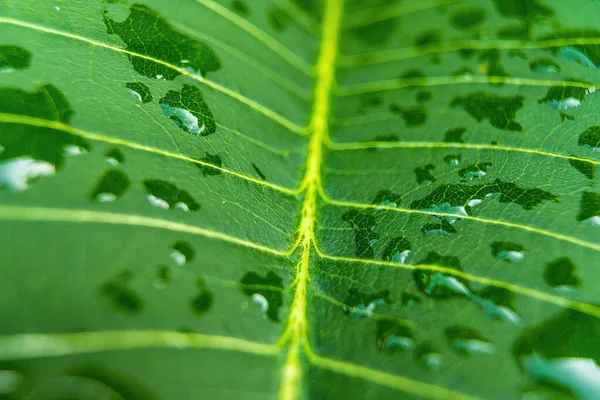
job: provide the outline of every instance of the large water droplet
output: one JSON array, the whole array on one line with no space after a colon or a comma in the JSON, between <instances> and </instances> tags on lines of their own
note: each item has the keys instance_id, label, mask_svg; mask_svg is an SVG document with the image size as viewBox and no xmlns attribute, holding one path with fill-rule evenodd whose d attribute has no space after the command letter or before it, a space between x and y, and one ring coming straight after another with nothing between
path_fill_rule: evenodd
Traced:
<instances>
[{"instance_id":1,"label":"large water droplet","mask_svg":"<svg viewBox=\"0 0 600 400\"><path fill-rule=\"evenodd\" d=\"M27 189L33 181L39 177L46 177L54 175L56 171L55 166L45 161L36 160L30 157L21 157L0 162L0 187L16 191L21 191Z\"/></svg>"},{"instance_id":2,"label":"large water droplet","mask_svg":"<svg viewBox=\"0 0 600 400\"><path fill-rule=\"evenodd\" d=\"M495 257L499 260L510 262L518 262L523 260L525 255L525 250L524 246L516 243L503 241L495 241L497 242L492 242L490 246L492 254Z\"/></svg>"}]
</instances>

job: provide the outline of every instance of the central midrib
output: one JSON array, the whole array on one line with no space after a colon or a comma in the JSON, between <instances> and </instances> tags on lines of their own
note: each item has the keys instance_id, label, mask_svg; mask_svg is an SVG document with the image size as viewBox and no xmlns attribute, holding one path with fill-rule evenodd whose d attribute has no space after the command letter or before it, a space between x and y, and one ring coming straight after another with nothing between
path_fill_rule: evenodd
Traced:
<instances>
[{"instance_id":1,"label":"central midrib","mask_svg":"<svg viewBox=\"0 0 600 400\"><path fill-rule=\"evenodd\" d=\"M302 372L301 368L300 351L305 350L307 354L311 354L307 339L307 319L306 315L307 295L307 286L309 279L309 262L314 239L314 232L316 213L316 205L321 171L323 139L327 136L332 88L335 78L335 64L338 51L339 34L344 0L327 0L323 20L323 27L319 54L316 66L316 74L317 78L314 95L314 102L309 125L311 134L306 165L306 170L301 186L305 194L302 206L300 227L299 228L301 254L296 269L296 276L294 282L296 287L285 329L279 344L283 345L289 343L288 352L282 372L282 378L279 396L281 400L294 400L298 398Z\"/></svg>"}]
</instances>

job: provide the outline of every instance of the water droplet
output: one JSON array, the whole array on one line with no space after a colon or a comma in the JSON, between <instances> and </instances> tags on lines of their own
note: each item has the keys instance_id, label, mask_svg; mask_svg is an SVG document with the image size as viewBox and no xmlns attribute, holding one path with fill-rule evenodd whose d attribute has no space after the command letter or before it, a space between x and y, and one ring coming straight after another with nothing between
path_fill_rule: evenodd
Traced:
<instances>
[{"instance_id":1,"label":"water droplet","mask_svg":"<svg viewBox=\"0 0 600 400\"><path fill-rule=\"evenodd\" d=\"M456 154L452 155L448 155L444 157L444 161L447 165L452 166L457 166L460 164L461 156L460 154Z\"/></svg>"},{"instance_id":2,"label":"water droplet","mask_svg":"<svg viewBox=\"0 0 600 400\"><path fill-rule=\"evenodd\" d=\"M211 111L205 101L202 92L195 86L184 84L182 90L178 92L171 90L159 101L165 115L175 122L180 128L186 132L197 135L204 136L210 135L216 131L216 124Z\"/></svg>"},{"instance_id":3,"label":"water droplet","mask_svg":"<svg viewBox=\"0 0 600 400\"><path fill-rule=\"evenodd\" d=\"M378 348L382 351L392 352L399 351L405 351L411 349L414 345L414 339L413 334L408 327L405 326L392 321L385 320L383 321L379 321L377 325L377 342Z\"/></svg>"},{"instance_id":4,"label":"water droplet","mask_svg":"<svg viewBox=\"0 0 600 400\"><path fill-rule=\"evenodd\" d=\"M193 311L198 314L203 314L211 308L214 301L214 297L212 293L206 286L204 279L200 277L197 281L197 284L199 293L195 297L191 299L190 304Z\"/></svg>"},{"instance_id":5,"label":"water droplet","mask_svg":"<svg viewBox=\"0 0 600 400\"><path fill-rule=\"evenodd\" d=\"M446 218L440 218L437 222L424 224L421 229L424 235L432 236L433 235L439 235L448 236L457 232L455 228L453 227L451 222ZM451 218L455 221L457 218Z\"/></svg>"},{"instance_id":6,"label":"water droplet","mask_svg":"<svg viewBox=\"0 0 600 400\"><path fill-rule=\"evenodd\" d=\"M386 290L378 292L368 293L363 293L355 288L351 288L347 297L343 302L348 308L343 308L343 312L348 314L353 317L360 316L368 316L372 315L377 307L391 303L391 300L389 296L389 291Z\"/></svg>"},{"instance_id":7,"label":"water droplet","mask_svg":"<svg viewBox=\"0 0 600 400\"><path fill-rule=\"evenodd\" d=\"M240 282L240 290L245 294L250 297L252 301L260 306L264 316L273 322L279 322L279 310L283 303L282 297L283 281L278 275L271 271L263 277L254 272L246 273Z\"/></svg>"},{"instance_id":8,"label":"water droplet","mask_svg":"<svg viewBox=\"0 0 600 400\"><path fill-rule=\"evenodd\" d=\"M221 65L219 58L213 49L194 38L184 35L173 28L169 22L149 7L139 4L127 6L130 12L127 18L122 22L117 22L110 18L108 11L102 11L103 19L109 34L117 34L125 44L128 51L140 54L163 61L168 64L192 70L203 76L212 71L218 70ZM167 67L164 63L158 63L147 58L129 56L130 61L137 73L150 78L172 80L182 73L179 70ZM187 63L181 63L182 59L190 61Z\"/></svg>"},{"instance_id":9,"label":"water droplet","mask_svg":"<svg viewBox=\"0 0 600 400\"><path fill-rule=\"evenodd\" d=\"M415 350L415 361L416 361L422 364L427 368L431 370L438 370L443 364L443 356L435 347L432 343L428 342L420 343Z\"/></svg>"},{"instance_id":10,"label":"water droplet","mask_svg":"<svg viewBox=\"0 0 600 400\"><path fill-rule=\"evenodd\" d=\"M54 6L54 7L56 11L60 11L62 9L58 6Z\"/></svg>"},{"instance_id":11,"label":"water droplet","mask_svg":"<svg viewBox=\"0 0 600 400\"><path fill-rule=\"evenodd\" d=\"M550 73L557 73L561 71L560 66L550 58L540 58L530 61L529 66L530 70L535 72Z\"/></svg>"},{"instance_id":12,"label":"water droplet","mask_svg":"<svg viewBox=\"0 0 600 400\"><path fill-rule=\"evenodd\" d=\"M155 288L160 289L164 289L168 287L171 281L171 271L169 267L165 266L159 266L156 270L153 284Z\"/></svg>"},{"instance_id":13,"label":"water droplet","mask_svg":"<svg viewBox=\"0 0 600 400\"><path fill-rule=\"evenodd\" d=\"M559 51L557 55L558 57L569 61L573 61L585 67L592 69L597 69L597 67L591 59L584 53L580 51L576 48L571 46L563 46Z\"/></svg>"},{"instance_id":14,"label":"water droplet","mask_svg":"<svg viewBox=\"0 0 600 400\"><path fill-rule=\"evenodd\" d=\"M70 145L67 145L63 148L65 157L66 156L77 156L82 155L87 153L87 149L84 148L84 147L72 144L68 144Z\"/></svg>"},{"instance_id":15,"label":"water droplet","mask_svg":"<svg viewBox=\"0 0 600 400\"><path fill-rule=\"evenodd\" d=\"M427 165L415 168L413 171L416 177L417 183L422 184L428 185L432 183L436 180L435 176L431 173L436 167L432 164L427 164Z\"/></svg>"},{"instance_id":16,"label":"water droplet","mask_svg":"<svg viewBox=\"0 0 600 400\"><path fill-rule=\"evenodd\" d=\"M153 96L152 96L149 88L145 84L137 82L130 82L126 84L126 86L129 92L140 102L145 104L150 102L153 100Z\"/></svg>"},{"instance_id":17,"label":"water droplet","mask_svg":"<svg viewBox=\"0 0 600 400\"><path fill-rule=\"evenodd\" d=\"M30 52L19 46L9 45L0 45L0 73L7 73L19 70L23 70L29 68L32 56Z\"/></svg>"},{"instance_id":18,"label":"water droplet","mask_svg":"<svg viewBox=\"0 0 600 400\"><path fill-rule=\"evenodd\" d=\"M29 157L20 157L4 161L0 161L0 187L15 191L21 191L26 189L39 177L47 177L56 174L55 166L45 161L39 161Z\"/></svg>"},{"instance_id":19,"label":"water droplet","mask_svg":"<svg viewBox=\"0 0 600 400\"><path fill-rule=\"evenodd\" d=\"M372 201L371 204L384 206L388 207L392 207L396 208L400 204L401 196L394 193L388 190L380 190L376 195Z\"/></svg>"},{"instance_id":20,"label":"water droplet","mask_svg":"<svg viewBox=\"0 0 600 400\"><path fill-rule=\"evenodd\" d=\"M171 258L172 258L177 266L182 266L190 262L194 259L195 255L195 251L191 245L187 242L183 241L178 241L173 244L172 249L170 253Z\"/></svg>"},{"instance_id":21,"label":"water droplet","mask_svg":"<svg viewBox=\"0 0 600 400\"><path fill-rule=\"evenodd\" d=\"M116 166L121 165L125 163L125 157L122 152L118 149L115 149L117 148L109 150L106 154L106 162L111 165Z\"/></svg>"},{"instance_id":22,"label":"water droplet","mask_svg":"<svg viewBox=\"0 0 600 400\"><path fill-rule=\"evenodd\" d=\"M492 164L488 162L479 163L472 165L466 167L458 171L458 174L461 179L469 181L478 178L484 177L487 173L488 169Z\"/></svg>"},{"instance_id":23,"label":"water droplet","mask_svg":"<svg viewBox=\"0 0 600 400\"><path fill-rule=\"evenodd\" d=\"M113 169L106 172L100 180L96 187L91 193L90 198L93 201L102 202L113 201L123 196L130 186L130 182L127 176L122 171Z\"/></svg>"},{"instance_id":24,"label":"water droplet","mask_svg":"<svg viewBox=\"0 0 600 400\"><path fill-rule=\"evenodd\" d=\"M383 252L382 257L384 260L404 264L406 260L411 252L411 245L409 241L403 236L399 237L395 237L389 240Z\"/></svg>"},{"instance_id":25,"label":"water droplet","mask_svg":"<svg viewBox=\"0 0 600 400\"><path fill-rule=\"evenodd\" d=\"M558 86L550 87L545 97L539 100L538 103L543 104L547 104L561 112L580 106L586 97L588 95L595 92L595 88L591 87L587 88L568 86L562 87ZM566 81L578 81L580 80L570 78ZM585 82L579 81L585 83Z\"/></svg>"},{"instance_id":26,"label":"water droplet","mask_svg":"<svg viewBox=\"0 0 600 400\"><path fill-rule=\"evenodd\" d=\"M554 288L560 288L569 287L576 288L582 283L577 275L576 267L570 259L566 257L561 257L547 264L543 276L545 282L550 286Z\"/></svg>"},{"instance_id":27,"label":"water droplet","mask_svg":"<svg viewBox=\"0 0 600 400\"><path fill-rule=\"evenodd\" d=\"M510 262L518 262L524 260L524 254L525 248L521 245L516 243L503 241L495 241L490 244L491 251L493 256L499 260Z\"/></svg>"},{"instance_id":28,"label":"water droplet","mask_svg":"<svg viewBox=\"0 0 600 400\"><path fill-rule=\"evenodd\" d=\"M448 344L454 352L465 356L486 355L495 354L495 347L479 333L470 327L462 326L453 326L446 329L444 332Z\"/></svg>"},{"instance_id":29,"label":"water droplet","mask_svg":"<svg viewBox=\"0 0 600 400\"><path fill-rule=\"evenodd\" d=\"M140 313L143 307L143 303L141 299L133 290L128 287L131 281L132 277L131 271L127 270L112 279L102 284L100 288L101 294L105 296L119 311L130 314L135 314Z\"/></svg>"},{"instance_id":30,"label":"water droplet","mask_svg":"<svg viewBox=\"0 0 600 400\"><path fill-rule=\"evenodd\" d=\"M168 182L160 180L145 180L143 183L144 187L148 193L147 198L150 204L156 207L164 209L178 209L186 211L197 211L201 209L201 205L195 201L191 195L187 191L181 190L172 184Z\"/></svg>"}]
</instances>

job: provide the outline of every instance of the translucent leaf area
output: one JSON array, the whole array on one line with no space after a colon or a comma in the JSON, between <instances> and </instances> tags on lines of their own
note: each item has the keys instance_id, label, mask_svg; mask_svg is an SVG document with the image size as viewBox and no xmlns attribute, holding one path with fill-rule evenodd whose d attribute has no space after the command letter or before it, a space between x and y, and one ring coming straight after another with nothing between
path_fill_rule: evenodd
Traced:
<instances>
[{"instance_id":1,"label":"translucent leaf area","mask_svg":"<svg viewBox=\"0 0 600 400\"><path fill-rule=\"evenodd\" d=\"M136 0L0 0L0 399L67 400L277 399L600 400L600 187L596 177L600 157L600 2L587 0Z\"/></svg>"}]
</instances>

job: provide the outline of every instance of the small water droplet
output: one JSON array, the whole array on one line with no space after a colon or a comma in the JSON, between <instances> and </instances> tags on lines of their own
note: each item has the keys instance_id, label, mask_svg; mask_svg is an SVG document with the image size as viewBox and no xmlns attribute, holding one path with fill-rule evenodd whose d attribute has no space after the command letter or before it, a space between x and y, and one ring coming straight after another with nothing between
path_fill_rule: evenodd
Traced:
<instances>
[{"instance_id":1,"label":"small water droplet","mask_svg":"<svg viewBox=\"0 0 600 400\"><path fill-rule=\"evenodd\" d=\"M269 309L269 305L268 301L262 294L258 293L253 293L251 296L251 300L260 307L262 313L263 313L265 318L267 318L267 313Z\"/></svg>"},{"instance_id":2,"label":"small water droplet","mask_svg":"<svg viewBox=\"0 0 600 400\"><path fill-rule=\"evenodd\" d=\"M113 169L106 172L100 180L95 189L90 196L92 201L101 202L106 202L113 201L123 196L130 186L130 182L127 176L122 171Z\"/></svg>"},{"instance_id":3,"label":"small water droplet","mask_svg":"<svg viewBox=\"0 0 600 400\"><path fill-rule=\"evenodd\" d=\"M148 193L147 198L150 204L156 207L164 209L176 209L195 212L201 209L201 205L195 201L191 195L187 191L178 189L176 186L168 182L160 180L145 180L143 183L144 187Z\"/></svg>"},{"instance_id":4,"label":"small water droplet","mask_svg":"<svg viewBox=\"0 0 600 400\"><path fill-rule=\"evenodd\" d=\"M444 334L448 343L452 350L459 354L467 356L484 355L495 354L495 347L479 333L470 327L462 326L453 326L448 328L444 332Z\"/></svg>"},{"instance_id":5,"label":"small water droplet","mask_svg":"<svg viewBox=\"0 0 600 400\"><path fill-rule=\"evenodd\" d=\"M499 242L497 241L490 244L491 251L493 256L500 260L510 262L518 262L523 260L525 255L524 253L525 249L522 245L516 243L503 241Z\"/></svg>"},{"instance_id":6,"label":"small water droplet","mask_svg":"<svg viewBox=\"0 0 600 400\"><path fill-rule=\"evenodd\" d=\"M551 59L547 58L543 58L541 59L537 59L530 62L529 65L530 70L535 72L550 73L556 73L562 71L559 65Z\"/></svg>"},{"instance_id":7,"label":"small water droplet","mask_svg":"<svg viewBox=\"0 0 600 400\"><path fill-rule=\"evenodd\" d=\"M177 241L172 247L170 255L173 260L177 266L182 266L192 261L195 256L195 252L192 246L188 243L184 241Z\"/></svg>"},{"instance_id":8,"label":"small water droplet","mask_svg":"<svg viewBox=\"0 0 600 400\"><path fill-rule=\"evenodd\" d=\"M45 161L40 161L26 156L0 162L0 186L10 190L21 191L26 189L39 177L47 177L56 174L55 166Z\"/></svg>"},{"instance_id":9,"label":"small water droplet","mask_svg":"<svg viewBox=\"0 0 600 400\"><path fill-rule=\"evenodd\" d=\"M118 149L110 149L106 154L106 162L111 165L116 166L121 165L125 163L125 157L122 152Z\"/></svg>"},{"instance_id":10,"label":"small water droplet","mask_svg":"<svg viewBox=\"0 0 600 400\"><path fill-rule=\"evenodd\" d=\"M64 156L77 156L82 155L87 153L87 149L84 148L80 146L74 145L67 145L63 148L64 152Z\"/></svg>"},{"instance_id":11,"label":"small water droplet","mask_svg":"<svg viewBox=\"0 0 600 400\"><path fill-rule=\"evenodd\" d=\"M462 155L448 155L444 157L444 161L447 165L452 166L457 166L460 164L461 156Z\"/></svg>"},{"instance_id":12,"label":"small water droplet","mask_svg":"<svg viewBox=\"0 0 600 400\"><path fill-rule=\"evenodd\" d=\"M168 210L170 208L169 203L151 194L146 196L148 200L151 205L156 207Z\"/></svg>"},{"instance_id":13,"label":"small water droplet","mask_svg":"<svg viewBox=\"0 0 600 400\"><path fill-rule=\"evenodd\" d=\"M62 9L57 5L55 6L54 7L56 11L60 11Z\"/></svg>"},{"instance_id":14,"label":"small water droplet","mask_svg":"<svg viewBox=\"0 0 600 400\"><path fill-rule=\"evenodd\" d=\"M254 272L250 272L244 275L240 283L240 290L245 294L250 296L251 300L260 306L265 317L274 322L279 322L279 310L283 302L282 296L283 284L283 279L270 270L264 278Z\"/></svg>"},{"instance_id":15,"label":"small water droplet","mask_svg":"<svg viewBox=\"0 0 600 400\"><path fill-rule=\"evenodd\" d=\"M400 351L405 351L414 348L414 339L413 334L409 328L393 321L383 320L385 321L379 321L377 327L377 344L380 350L389 352Z\"/></svg>"}]
</instances>

